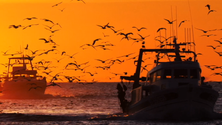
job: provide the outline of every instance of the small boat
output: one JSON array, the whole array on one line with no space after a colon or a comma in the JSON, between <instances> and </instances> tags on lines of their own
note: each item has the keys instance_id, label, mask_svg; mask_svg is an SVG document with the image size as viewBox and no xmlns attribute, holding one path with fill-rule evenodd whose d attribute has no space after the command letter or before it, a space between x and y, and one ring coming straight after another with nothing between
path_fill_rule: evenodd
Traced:
<instances>
[{"instance_id":1,"label":"small boat","mask_svg":"<svg viewBox=\"0 0 222 125\"><path fill-rule=\"evenodd\" d=\"M121 80L133 80L133 89L131 93L131 100L126 104L122 106L124 113L128 114L130 118L149 120L183 120L187 121L194 120L205 120L217 118L217 113L214 112L214 106L219 96L218 92L214 90L211 86L204 83L201 74L201 68L197 59L196 58L197 56L195 52L190 50L180 49L180 46L186 45L188 43L177 43L177 39L175 36L172 44L165 44L172 47L172 49L163 48L157 49L141 49L139 54L138 61L135 74L131 76L120 76ZM154 60L155 66L148 72L147 77L140 77L142 59L145 52L152 52L156 53L156 60ZM164 54L168 57L167 61L160 62L160 54ZM193 56L185 59L187 54ZM174 58L174 60L170 59Z\"/></svg>"},{"instance_id":2,"label":"small boat","mask_svg":"<svg viewBox=\"0 0 222 125\"><path fill-rule=\"evenodd\" d=\"M26 57L22 56L24 57L15 57L9 58L8 69L8 73L7 71L6 76L2 77L1 91L3 95L0 98L39 98L43 97L47 86L46 78L37 75L37 70L35 70L33 69L32 60L30 57Z\"/></svg>"}]
</instances>

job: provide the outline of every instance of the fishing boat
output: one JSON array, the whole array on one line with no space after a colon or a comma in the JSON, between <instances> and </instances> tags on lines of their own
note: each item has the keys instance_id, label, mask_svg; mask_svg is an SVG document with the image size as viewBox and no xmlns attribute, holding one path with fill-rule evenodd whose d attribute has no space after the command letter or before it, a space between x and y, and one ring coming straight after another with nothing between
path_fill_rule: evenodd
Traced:
<instances>
[{"instance_id":1,"label":"fishing boat","mask_svg":"<svg viewBox=\"0 0 222 125\"><path fill-rule=\"evenodd\" d=\"M206 120L211 119L218 118L217 113L215 113L213 109L219 95L210 85L204 84L203 79L201 81L201 68L199 63L196 57L197 57L195 51L185 50L185 48L179 49L183 46L187 45L188 42L184 43L177 43L177 39L178 38L174 37L172 43L166 45L171 46L168 50L167 48L153 49L140 49L136 70L135 74L131 76L120 76L121 80L133 80L133 89L131 93L131 100L123 107L121 107L125 109L123 111L129 115L129 118L141 119L146 120L182 120ZM156 58L154 61L154 67L148 72L147 77L142 77L140 76L144 53L148 52L156 53ZM160 54L164 54L167 58L167 61L161 61ZM187 55L191 56L188 58L185 56Z\"/></svg>"},{"instance_id":2,"label":"fishing boat","mask_svg":"<svg viewBox=\"0 0 222 125\"><path fill-rule=\"evenodd\" d=\"M43 97L46 89L47 84L46 79L45 77L38 76L37 74L37 70L34 70L33 67L32 62L32 58L22 56L24 57L15 57L9 58L8 66L8 70L5 76L0 79L2 79L2 83L1 85L2 89L1 91L3 95L2 96L2 97L7 98L39 98Z\"/></svg>"}]
</instances>

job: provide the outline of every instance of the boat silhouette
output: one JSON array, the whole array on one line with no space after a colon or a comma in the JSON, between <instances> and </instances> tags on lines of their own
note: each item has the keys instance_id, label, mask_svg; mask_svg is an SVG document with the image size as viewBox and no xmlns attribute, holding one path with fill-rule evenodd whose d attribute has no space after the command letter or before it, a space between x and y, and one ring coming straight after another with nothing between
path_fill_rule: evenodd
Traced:
<instances>
[{"instance_id":1,"label":"boat silhouette","mask_svg":"<svg viewBox=\"0 0 222 125\"><path fill-rule=\"evenodd\" d=\"M37 70L33 70L32 59L29 58L31 57L27 57L21 56L23 57L15 57L9 58L8 69L6 76L2 77L1 76L2 82L1 87L3 96L0 98L42 98L44 95L46 88L47 84L46 79L45 77L39 76L37 74Z\"/></svg>"},{"instance_id":2,"label":"boat silhouette","mask_svg":"<svg viewBox=\"0 0 222 125\"><path fill-rule=\"evenodd\" d=\"M166 46L171 46L171 49L164 48L158 49L140 49L136 71L134 75L130 76L120 76L120 80L133 80L133 89L131 93L131 100L121 105L124 113L128 114L130 119L155 120L175 120L179 121L202 120L209 120L218 118L222 118L221 116L213 111L215 103L219 95L211 86L206 84L203 80L201 76L201 68L199 63L197 59L197 54L193 51L182 49L181 51L181 46L186 46L188 42L181 43L177 43L177 39L175 35L172 44L166 44ZM155 67L148 72L147 77L140 77L141 69L142 59L145 52L151 52L156 53ZM168 56L168 61L161 61L160 54L164 54ZM189 58L185 57L189 53ZM145 81L145 84L144 84L140 81ZM174 60L170 60L170 58L174 58Z\"/></svg>"}]
</instances>

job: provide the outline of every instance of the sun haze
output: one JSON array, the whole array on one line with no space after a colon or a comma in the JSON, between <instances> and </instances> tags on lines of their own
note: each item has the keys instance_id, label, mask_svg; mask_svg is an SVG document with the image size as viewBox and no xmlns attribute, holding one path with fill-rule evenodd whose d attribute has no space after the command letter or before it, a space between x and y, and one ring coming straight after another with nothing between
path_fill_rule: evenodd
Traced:
<instances>
[{"instance_id":1,"label":"sun haze","mask_svg":"<svg viewBox=\"0 0 222 125\"><path fill-rule=\"evenodd\" d=\"M161 34L157 30L162 27L167 29L167 32L162 32L162 35L170 36L177 35L179 41L191 40L195 42L195 52L203 55L198 55L198 59L202 68L202 73L208 81L221 81L222 76L213 74L217 72L222 72L221 67L214 70L207 68L207 65L221 66L222 57L216 52L222 52L221 43L222 40L220 36L222 25L222 20L221 16L222 10L220 7L222 1L216 0L161 0L106 0L105 2L101 0L32 0L31 2L27 0L2 0L0 6L2 19L0 25L1 39L1 46L0 44L1 53L0 57L2 66L0 68L1 72L5 72L6 69L4 65L9 57L14 56L21 51L24 55L35 56L33 62L37 70L39 61L50 61L50 68L46 72L52 71L50 75L46 75L43 70L38 71L41 75L46 76L49 82L52 76L58 73L62 73L61 78L66 83L64 76L76 77L83 81L115 82L119 80L119 75L133 75L135 71L135 61L139 53L139 49L142 48L142 43L135 40L144 38L146 48L158 48L159 42L154 39ZM148 71L153 67L154 55L151 54L146 61L147 67ZM171 21L176 20L172 28L167 20ZM121 32L128 33L128 38L123 35L117 34ZM144 70L142 74L146 76L147 71ZM210 9L205 6L208 4L212 7ZM46 53L49 50L54 50ZM209 47L211 45L214 47Z\"/></svg>"}]
</instances>

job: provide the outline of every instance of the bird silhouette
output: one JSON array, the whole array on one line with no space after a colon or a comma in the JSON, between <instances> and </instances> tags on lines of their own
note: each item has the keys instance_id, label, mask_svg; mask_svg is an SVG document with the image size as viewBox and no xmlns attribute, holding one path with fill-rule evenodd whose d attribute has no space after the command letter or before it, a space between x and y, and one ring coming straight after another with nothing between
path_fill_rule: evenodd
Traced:
<instances>
[{"instance_id":1,"label":"bird silhouette","mask_svg":"<svg viewBox=\"0 0 222 125\"><path fill-rule=\"evenodd\" d=\"M70 57L68 58L72 58L78 53L74 53L76 54L68 55L66 53L66 56Z\"/></svg>"},{"instance_id":2,"label":"bird silhouette","mask_svg":"<svg viewBox=\"0 0 222 125\"><path fill-rule=\"evenodd\" d=\"M5 63L0 63L2 65L6 68L8 67L8 63L4 64Z\"/></svg>"},{"instance_id":3,"label":"bird silhouette","mask_svg":"<svg viewBox=\"0 0 222 125\"><path fill-rule=\"evenodd\" d=\"M100 38L98 38L94 40L92 44L93 45L95 45L96 42L102 39Z\"/></svg>"},{"instance_id":4,"label":"bird silhouette","mask_svg":"<svg viewBox=\"0 0 222 125\"><path fill-rule=\"evenodd\" d=\"M65 58L59 58L61 59L54 58L57 62L58 63L63 59Z\"/></svg>"},{"instance_id":5,"label":"bird silhouette","mask_svg":"<svg viewBox=\"0 0 222 125\"><path fill-rule=\"evenodd\" d=\"M158 29L157 32L161 31L162 30L166 30L166 28L162 27Z\"/></svg>"},{"instance_id":6,"label":"bird silhouette","mask_svg":"<svg viewBox=\"0 0 222 125\"><path fill-rule=\"evenodd\" d=\"M122 29L120 30L116 30L113 28L109 28L115 33L119 33L117 32L122 31Z\"/></svg>"},{"instance_id":7,"label":"bird silhouette","mask_svg":"<svg viewBox=\"0 0 222 125\"><path fill-rule=\"evenodd\" d=\"M124 62L124 60L116 59L112 60L110 60L109 64L113 65L115 62L118 62L119 64ZM125 55L121 57L127 56Z\"/></svg>"},{"instance_id":8,"label":"bird silhouette","mask_svg":"<svg viewBox=\"0 0 222 125\"><path fill-rule=\"evenodd\" d=\"M135 56L133 57L126 59L129 60L135 59L139 56Z\"/></svg>"},{"instance_id":9,"label":"bird silhouette","mask_svg":"<svg viewBox=\"0 0 222 125\"><path fill-rule=\"evenodd\" d=\"M62 51L61 56L65 54L66 52L67 51Z\"/></svg>"},{"instance_id":10,"label":"bird silhouette","mask_svg":"<svg viewBox=\"0 0 222 125\"><path fill-rule=\"evenodd\" d=\"M40 25L38 24L31 24L27 26L25 26L24 25L23 30L29 27L31 27L35 25Z\"/></svg>"},{"instance_id":11,"label":"bird silhouette","mask_svg":"<svg viewBox=\"0 0 222 125\"><path fill-rule=\"evenodd\" d=\"M28 50L28 46L29 48L28 43L25 48L23 49Z\"/></svg>"},{"instance_id":12,"label":"bird silhouette","mask_svg":"<svg viewBox=\"0 0 222 125\"><path fill-rule=\"evenodd\" d=\"M28 60L32 61L36 56L32 56L26 55L28 59Z\"/></svg>"},{"instance_id":13,"label":"bird silhouette","mask_svg":"<svg viewBox=\"0 0 222 125\"><path fill-rule=\"evenodd\" d=\"M35 51L30 50L33 56L35 54L40 50L35 50Z\"/></svg>"},{"instance_id":14,"label":"bird silhouette","mask_svg":"<svg viewBox=\"0 0 222 125\"><path fill-rule=\"evenodd\" d=\"M46 44L47 43L54 43L52 39L50 37L48 40L44 38L39 38L39 40L44 40Z\"/></svg>"},{"instance_id":15,"label":"bird silhouette","mask_svg":"<svg viewBox=\"0 0 222 125\"><path fill-rule=\"evenodd\" d=\"M111 59L104 60L98 59L94 59L103 63L104 63L109 60Z\"/></svg>"},{"instance_id":16,"label":"bird silhouette","mask_svg":"<svg viewBox=\"0 0 222 125\"><path fill-rule=\"evenodd\" d=\"M47 19L43 18L45 19L41 19L47 22L49 22L53 24L55 23L51 20Z\"/></svg>"},{"instance_id":17,"label":"bird silhouette","mask_svg":"<svg viewBox=\"0 0 222 125\"><path fill-rule=\"evenodd\" d=\"M94 76L96 74L98 73L94 73L94 74L90 72L85 72L85 71L82 73L87 73L91 76Z\"/></svg>"},{"instance_id":18,"label":"bird silhouette","mask_svg":"<svg viewBox=\"0 0 222 125\"><path fill-rule=\"evenodd\" d=\"M216 10L212 10L210 5L208 4L204 6L207 7L209 11L208 12L209 15L211 12L216 12Z\"/></svg>"},{"instance_id":19,"label":"bird silhouette","mask_svg":"<svg viewBox=\"0 0 222 125\"><path fill-rule=\"evenodd\" d=\"M220 43L218 44L222 44L222 42L219 40L213 40Z\"/></svg>"},{"instance_id":20,"label":"bird silhouette","mask_svg":"<svg viewBox=\"0 0 222 125\"><path fill-rule=\"evenodd\" d=\"M111 65L109 66L97 66L94 68L100 68L104 70L106 70L110 69Z\"/></svg>"},{"instance_id":21,"label":"bird silhouette","mask_svg":"<svg viewBox=\"0 0 222 125\"><path fill-rule=\"evenodd\" d=\"M148 64L144 66L141 66L141 72L145 70L147 71L149 70L145 68L149 65L150 65L152 64Z\"/></svg>"},{"instance_id":22,"label":"bird silhouette","mask_svg":"<svg viewBox=\"0 0 222 125\"><path fill-rule=\"evenodd\" d=\"M76 77L67 76L64 76L71 84L76 78L78 81L82 81Z\"/></svg>"},{"instance_id":23,"label":"bird silhouette","mask_svg":"<svg viewBox=\"0 0 222 125\"><path fill-rule=\"evenodd\" d=\"M64 72L60 72L56 74L55 74L50 81L51 84L52 82L53 84L54 80L58 80L59 78L57 77L61 76L59 74Z\"/></svg>"},{"instance_id":24,"label":"bird silhouette","mask_svg":"<svg viewBox=\"0 0 222 125\"><path fill-rule=\"evenodd\" d=\"M136 31L141 31L143 29L148 29L145 27L138 28L134 26L131 28L134 28L138 30Z\"/></svg>"},{"instance_id":25,"label":"bird silhouette","mask_svg":"<svg viewBox=\"0 0 222 125\"><path fill-rule=\"evenodd\" d=\"M43 88L39 86L35 86L37 87L31 87L28 91L32 90L33 89Z\"/></svg>"},{"instance_id":26,"label":"bird silhouette","mask_svg":"<svg viewBox=\"0 0 222 125\"><path fill-rule=\"evenodd\" d=\"M53 24L55 23L53 23L51 26L47 25L43 25L47 27L46 30L47 28L51 30L52 30L53 27L58 26L61 28L63 27L58 23Z\"/></svg>"},{"instance_id":27,"label":"bird silhouette","mask_svg":"<svg viewBox=\"0 0 222 125\"><path fill-rule=\"evenodd\" d=\"M204 6L208 8L208 10L212 10L210 9L210 5L208 4Z\"/></svg>"},{"instance_id":28,"label":"bird silhouette","mask_svg":"<svg viewBox=\"0 0 222 125\"><path fill-rule=\"evenodd\" d=\"M64 8L62 9L57 9L60 10L62 12L66 9Z\"/></svg>"},{"instance_id":29,"label":"bird silhouette","mask_svg":"<svg viewBox=\"0 0 222 125\"><path fill-rule=\"evenodd\" d=\"M187 21L188 20L184 20L180 22L178 27L182 26L181 25Z\"/></svg>"},{"instance_id":30,"label":"bird silhouette","mask_svg":"<svg viewBox=\"0 0 222 125\"><path fill-rule=\"evenodd\" d=\"M160 44L163 44L165 40L153 39L160 42Z\"/></svg>"},{"instance_id":31,"label":"bird silhouette","mask_svg":"<svg viewBox=\"0 0 222 125\"><path fill-rule=\"evenodd\" d=\"M114 26L109 26L109 23L105 24L107 25L96 25L102 28L103 29L110 28L114 28Z\"/></svg>"},{"instance_id":32,"label":"bird silhouette","mask_svg":"<svg viewBox=\"0 0 222 125\"><path fill-rule=\"evenodd\" d=\"M214 73L210 75L218 75L222 76L222 72L218 73Z\"/></svg>"},{"instance_id":33,"label":"bird silhouette","mask_svg":"<svg viewBox=\"0 0 222 125\"><path fill-rule=\"evenodd\" d=\"M62 88L62 87L54 82L51 82L51 84L47 85L47 87L52 86L57 86L61 88Z\"/></svg>"},{"instance_id":34,"label":"bird silhouette","mask_svg":"<svg viewBox=\"0 0 222 125\"><path fill-rule=\"evenodd\" d=\"M171 36L167 38L163 36L158 36L154 38L156 39L155 40L159 41L161 44L165 41L168 41L170 39L175 37L176 36ZM163 41L162 41L156 38L163 38L165 40Z\"/></svg>"},{"instance_id":35,"label":"bird silhouette","mask_svg":"<svg viewBox=\"0 0 222 125\"><path fill-rule=\"evenodd\" d=\"M53 72L51 71L48 72L44 71L41 73L46 73L44 74L48 75Z\"/></svg>"},{"instance_id":36,"label":"bird silhouette","mask_svg":"<svg viewBox=\"0 0 222 125\"><path fill-rule=\"evenodd\" d=\"M205 30L197 28L195 29L202 31L204 33L208 33L210 31L215 31L217 29L209 30Z\"/></svg>"},{"instance_id":37,"label":"bird silhouette","mask_svg":"<svg viewBox=\"0 0 222 125\"><path fill-rule=\"evenodd\" d=\"M54 7L55 7L63 3L64 2L60 2L58 3L51 6Z\"/></svg>"},{"instance_id":38,"label":"bird silhouette","mask_svg":"<svg viewBox=\"0 0 222 125\"><path fill-rule=\"evenodd\" d=\"M206 47L210 47L214 49L214 50L218 47L220 47L220 45L213 47L215 46L209 45Z\"/></svg>"},{"instance_id":39,"label":"bird silhouette","mask_svg":"<svg viewBox=\"0 0 222 125\"><path fill-rule=\"evenodd\" d=\"M167 45L162 45L164 44L156 46L162 48Z\"/></svg>"},{"instance_id":40,"label":"bird silhouette","mask_svg":"<svg viewBox=\"0 0 222 125\"><path fill-rule=\"evenodd\" d=\"M82 1L85 5L86 3L82 0L78 0L76 1Z\"/></svg>"},{"instance_id":41,"label":"bird silhouette","mask_svg":"<svg viewBox=\"0 0 222 125\"><path fill-rule=\"evenodd\" d=\"M140 36L141 40L145 40L145 38L151 36L149 35L148 35L144 37L142 35L138 34Z\"/></svg>"},{"instance_id":42,"label":"bird silhouette","mask_svg":"<svg viewBox=\"0 0 222 125\"><path fill-rule=\"evenodd\" d=\"M129 37L127 36L132 35L134 34L131 32L127 33L123 33L121 32L116 35L123 35L124 37L120 40L125 39L129 40Z\"/></svg>"},{"instance_id":43,"label":"bird silhouette","mask_svg":"<svg viewBox=\"0 0 222 125\"><path fill-rule=\"evenodd\" d=\"M51 31L49 32L54 33L60 30L60 29L53 30L46 28L44 29Z\"/></svg>"},{"instance_id":44,"label":"bird silhouette","mask_svg":"<svg viewBox=\"0 0 222 125\"><path fill-rule=\"evenodd\" d=\"M209 10L208 13L209 14L213 12L216 12L216 10Z\"/></svg>"},{"instance_id":45,"label":"bird silhouette","mask_svg":"<svg viewBox=\"0 0 222 125\"><path fill-rule=\"evenodd\" d=\"M122 74L110 72L113 74L117 76L117 75L121 75Z\"/></svg>"},{"instance_id":46,"label":"bird silhouette","mask_svg":"<svg viewBox=\"0 0 222 125\"><path fill-rule=\"evenodd\" d=\"M177 21L175 20L171 21L167 19L163 19L166 20L169 24L173 24L174 21Z\"/></svg>"},{"instance_id":47,"label":"bird silhouette","mask_svg":"<svg viewBox=\"0 0 222 125\"><path fill-rule=\"evenodd\" d=\"M22 25L10 25L9 28L15 28L16 29L22 27Z\"/></svg>"},{"instance_id":48,"label":"bird silhouette","mask_svg":"<svg viewBox=\"0 0 222 125\"><path fill-rule=\"evenodd\" d=\"M80 64L79 65L79 66L88 64L90 62L88 61Z\"/></svg>"},{"instance_id":49,"label":"bird silhouette","mask_svg":"<svg viewBox=\"0 0 222 125\"><path fill-rule=\"evenodd\" d=\"M220 52L214 51L220 56L222 56L222 52Z\"/></svg>"},{"instance_id":50,"label":"bird silhouette","mask_svg":"<svg viewBox=\"0 0 222 125\"><path fill-rule=\"evenodd\" d=\"M91 44L84 44L79 47L84 49L86 49L82 47L86 46L90 46L94 48L96 50L95 46L94 46Z\"/></svg>"},{"instance_id":51,"label":"bird silhouette","mask_svg":"<svg viewBox=\"0 0 222 125\"><path fill-rule=\"evenodd\" d=\"M117 57L117 58L124 57L128 57L133 54L135 53L129 53L131 54L127 54L122 56Z\"/></svg>"},{"instance_id":52,"label":"bird silhouette","mask_svg":"<svg viewBox=\"0 0 222 125\"><path fill-rule=\"evenodd\" d=\"M27 18L23 19L25 20L30 20L37 19L37 17L29 17Z\"/></svg>"},{"instance_id":53,"label":"bird silhouette","mask_svg":"<svg viewBox=\"0 0 222 125\"><path fill-rule=\"evenodd\" d=\"M204 35L200 35L203 36L209 37L212 36L217 36L214 34L206 34Z\"/></svg>"},{"instance_id":54,"label":"bird silhouette","mask_svg":"<svg viewBox=\"0 0 222 125\"><path fill-rule=\"evenodd\" d=\"M198 53L195 55L202 55L202 53Z\"/></svg>"},{"instance_id":55,"label":"bird silhouette","mask_svg":"<svg viewBox=\"0 0 222 125\"><path fill-rule=\"evenodd\" d=\"M66 68L71 65L73 65L77 67L78 68L81 66L74 62L70 62L72 63L68 63L65 67Z\"/></svg>"}]
</instances>

